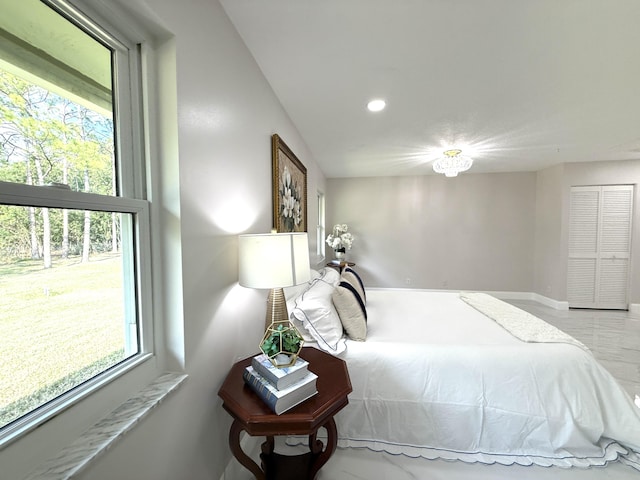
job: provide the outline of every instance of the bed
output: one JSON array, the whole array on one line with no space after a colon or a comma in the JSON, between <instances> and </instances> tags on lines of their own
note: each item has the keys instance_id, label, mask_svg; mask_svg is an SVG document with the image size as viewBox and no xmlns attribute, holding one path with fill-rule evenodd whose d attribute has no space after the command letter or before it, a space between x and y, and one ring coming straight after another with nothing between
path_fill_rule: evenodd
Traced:
<instances>
[{"instance_id":1,"label":"bed","mask_svg":"<svg viewBox=\"0 0 640 480\"><path fill-rule=\"evenodd\" d=\"M347 362L353 387L348 406L336 417L340 447L363 448L414 457L437 458L470 462L571 467L588 467L618 460L640 471L640 411L629 396L581 343L537 318L489 295L471 292L444 292L403 289L365 289L356 271L327 268L314 273L310 283L285 290L291 319L299 328L308 344L337 355Z\"/></svg>"}]
</instances>

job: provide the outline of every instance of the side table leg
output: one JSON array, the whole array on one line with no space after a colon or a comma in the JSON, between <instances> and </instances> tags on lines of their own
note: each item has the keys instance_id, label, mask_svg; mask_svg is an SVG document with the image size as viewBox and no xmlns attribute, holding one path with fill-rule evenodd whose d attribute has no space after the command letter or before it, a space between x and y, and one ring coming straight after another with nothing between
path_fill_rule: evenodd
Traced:
<instances>
[{"instance_id":1,"label":"side table leg","mask_svg":"<svg viewBox=\"0 0 640 480\"><path fill-rule=\"evenodd\" d=\"M260 457L262 461L261 464L263 472L265 472L265 476L268 469L266 461L274 452L275 445L275 441L273 436L267 436L266 441L262 443L261 448L261 453Z\"/></svg>"},{"instance_id":2,"label":"side table leg","mask_svg":"<svg viewBox=\"0 0 640 480\"><path fill-rule=\"evenodd\" d=\"M323 426L327 432L327 444L323 452L319 452L322 448L322 442L316 439L316 433L309 437L309 446L315 458L309 472L309 479L314 480L321 467L326 463L337 448L337 430L335 422L333 418L330 418Z\"/></svg>"},{"instance_id":3,"label":"side table leg","mask_svg":"<svg viewBox=\"0 0 640 480\"><path fill-rule=\"evenodd\" d=\"M323 445L322 441L318 440L317 439L317 431L310 435L309 436L309 444L308 444L310 451L313 456L317 456L318 455L322 452L323 446Z\"/></svg>"},{"instance_id":4,"label":"side table leg","mask_svg":"<svg viewBox=\"0 0 640 480\"><path fill-rule=\"evenodd\" d=\"M230 429L229 436L229 445L232 452L236 459L255 476L256 480L265 480L265 474L260 468L249 456L245 454L240 445L240 434L243 430L243 429L238 421L234 420Z\"/></svg>"}]
</instances>

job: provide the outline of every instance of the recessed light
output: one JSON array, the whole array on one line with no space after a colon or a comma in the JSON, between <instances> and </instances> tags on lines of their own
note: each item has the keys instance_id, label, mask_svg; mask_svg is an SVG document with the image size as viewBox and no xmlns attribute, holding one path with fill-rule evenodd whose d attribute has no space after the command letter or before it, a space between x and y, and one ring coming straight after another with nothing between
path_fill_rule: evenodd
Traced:
<instances>
[{"instance_id":1,"label":"recessed light","mask_svg":"<svg viewBox=\"0 0 640 480\"><path fill-rule=\"evenodd\" d=\"M372 112L377 112L381 111L386 107L386 103L384 100L380 99L375 99L370 101L367 105L368 110Z\"/></svg>"}]
</instances>

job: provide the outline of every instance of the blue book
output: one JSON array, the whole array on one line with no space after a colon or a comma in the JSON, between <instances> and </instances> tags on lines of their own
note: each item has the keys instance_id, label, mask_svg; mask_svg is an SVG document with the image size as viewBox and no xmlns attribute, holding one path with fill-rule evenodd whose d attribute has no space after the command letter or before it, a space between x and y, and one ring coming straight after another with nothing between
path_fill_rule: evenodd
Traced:
<instances>
[{"instance_id":1,"label":"blue book","mask_svg":"<svg viewBox=\"0 0 640 480\"><path fill-rule=\"evenodd\" d=\"M302 358L298 357L295 364L289 367L279 368L274 366L266 354L259 354L252 358L252 366L254 370L273 385L279 390L284 389L305 377L308 372L308 362Z\"/></svg>"},{"instance_id":2,"label":"blue book","mask_svg":"<svg viewBox=\"0 0 640 480\"><path fill-rule=\"evenodd\" d=\"M269 407L272 411L278 415L292 408L307 399L317 394L316 383L317 379L317 375L308 371L306 375L298 382L285 389L278 390L269 382L256 373L252 366L247 366L243 374L245 382Z\"/></svg>"}]
</instances>

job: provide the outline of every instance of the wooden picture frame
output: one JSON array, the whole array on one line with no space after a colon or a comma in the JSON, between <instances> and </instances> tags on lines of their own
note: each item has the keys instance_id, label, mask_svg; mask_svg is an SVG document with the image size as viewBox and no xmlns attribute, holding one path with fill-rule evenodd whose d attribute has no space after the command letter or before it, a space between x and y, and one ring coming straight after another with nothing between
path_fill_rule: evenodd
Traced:
<instances>
[{"instance_id":1,"label":"wooden picture frame","mask_svg":"<svg viewBox=\"0 0 640 480\"><path fill-rule=\"evenodd\" d=\"M286 144L278 135L274 134L272 138L272 181L273 203L273 228L278 232L307 232L307 171L305 167Z\"/></svg>"}]
</instances>

